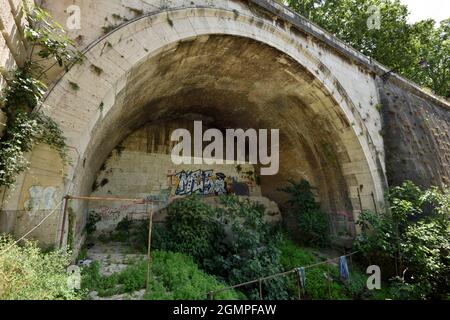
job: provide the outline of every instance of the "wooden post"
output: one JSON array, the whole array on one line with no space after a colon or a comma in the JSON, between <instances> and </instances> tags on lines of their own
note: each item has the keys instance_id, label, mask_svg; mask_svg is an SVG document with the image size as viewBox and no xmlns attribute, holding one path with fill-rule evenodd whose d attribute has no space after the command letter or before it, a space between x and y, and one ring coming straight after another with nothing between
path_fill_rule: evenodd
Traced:
<instances>
[{"instance_id":1,"label":"wooden post","mask_svg":"<svg viewBox=\"0 0 450 320\"><path fill-rule=\"evenodd\" d=\"M263 294L262 283L262 279L260 279L259 282L259 286L260 300L263 300Z\"/></svg>"},{"instance_id":2,"label":"wooden post","mask_svg":"<svg viewBox=\"0 0 450 320\"><path fill-rule=\"evenodd\" d=\"M147 258L148 262L147 269L146 288L148 292L149 287L151 272L151 249L152 237L153 217L153 204L152 202L152 207L149 213L148 206L148 201L145 202L145 209L147 214L148 212L149 214L149 226L148 243L148 249Z\"/></svg>"},{"instance_id":3,"label":"wooden post","mask_svg":"<svg viewBox=\"0 0 450 320\"><path fill-rule=\"evenodd\" d=\"M330 301L332 297L331 292L331 281L333 280L329 279L328 280L329 297Z\"/></svg>"},{"instance_id":4,"label":"wooden post","mask_svg":"<svg viewBox=\"0 0 450 320\"><path fill-rule=\"evenodd\" d=\"M62 249L64 238L65 230L65 226L67 218L67 212L68 202L70 198L70 196L66 195L63 199L64 204L63 207L63 218L61 230L61 234L60 239L59 248Z\"/></svg>"},{"instance_id":5,"label":"wooden post","mask_svg":"<svg viewBox=\"0 0 450 320\"><path fill-rule=\"evenodd\" d=\"M302 300L301 297L301 276L299 272L297 270L296 275L297 273L297 278L298 294L298 299L301 300Z\"/></svg>"},{"instance_id":6,"label":"wooden post","mask_svg":"<svg viewBox=\"0 0 450 320\"><path fill-rule=\"evenodd\" d=\"M361 214L363 212L363 208L361 196L359 187L357 187L358 197L360 206L360 210Z\"/></svg>"},{"instance_id":7,"label":"wooden post","mask_svg":"<svg viewBox=\"0 0 450 320\"><path fill-rule=\"evenodd\" d=\"M378 214L378 211L375 198L373 191L371 195L372 197L373 203L374 205L375 213Z\"/></svg>"}]
</instances>

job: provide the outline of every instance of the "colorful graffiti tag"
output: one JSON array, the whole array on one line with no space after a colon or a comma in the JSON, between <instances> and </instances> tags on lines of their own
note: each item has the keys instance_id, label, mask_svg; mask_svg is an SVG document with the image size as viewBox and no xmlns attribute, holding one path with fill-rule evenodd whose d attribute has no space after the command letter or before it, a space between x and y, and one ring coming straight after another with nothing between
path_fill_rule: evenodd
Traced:
<instances>
[{"instance_id":1,"label":"colorful graffiti tag","mask_svg":"<svg viewBox=\"0 0 450 320\"><path fill-rule=\"evenodd\" d=\"M178 196L185 196L195 194L206 196L211 195L220 195L227 194L226 181L226 176L222 173L218 173L214 174L213 170L198 170L196 171L181 171L175 175L178 181L178 186L175 193Z\"/></svg>"}]
</instances>

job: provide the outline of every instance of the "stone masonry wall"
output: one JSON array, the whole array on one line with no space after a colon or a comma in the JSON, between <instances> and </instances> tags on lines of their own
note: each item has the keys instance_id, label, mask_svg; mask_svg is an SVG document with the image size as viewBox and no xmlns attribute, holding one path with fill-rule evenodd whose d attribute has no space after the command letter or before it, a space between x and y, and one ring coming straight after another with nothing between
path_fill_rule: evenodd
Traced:
<instances>
[{"instance_id":1,"label":"stone masonry wall","mask_svg":"<svg viewBox=\"0 0 450 320\"><path fill-rule=\"evenodd\" d=\"M21 65L24 61L26 51L21 30L23 30L24 20L20 12L21 4L21 0L0 0L0 80L0 92L5 88L6 84L5 78L8 72L15 69L19 65ZM6 118L1 110L0 112L0 136L1 136L5 126Z\"/></svg>"},{"instance_id":2,"label":"stone masonry wall","mask_svg":"<svg viewBox=\"0 0 450 320\"><path fill-rule=\"evenodd\" d=\"M450 185L450 108L448 104L411 90L402 86L393 80L385 84L380 81L380 96L382 104L383 126L383 134L386 151L386 162L388 182L390 186L400 185L404 180L411 180L422 187Z\"/></svg>"},{"instance_id":3,"label":"stone masonry wall","mask_svg":"<svg viewBox=\"0 0 450 320\"><path fill-rule=\"evenodd\" d=\"M119 147L114 150L102 168L94 185L92 197L144 198L155 201L155 221L162 221L165 217L165 209L170 202L176 199L195 192L205 198L212 198L223 193L232 192L233 183L248 186L250 199L262 203L273 213L280 214L277 205L269 200L262 197L261 188L258 184L255 177L255 168L251 165L243 165L239 168L235 165L185 165L175 166L172 162L170 154L174 143L170 142L170 133L177 128L191 128L192 123L176 123L168 124L148 125L135 132L122 142ZM145 218L145 205L116 201L94 201L90 200L87 206L90 213L97 213L102 219L97 225L97 232L110 231L126 216L138 219ZM191 184L194 179L199 180L202 174L208 180ZM79 221L77 225L83 225L84 221ZM217 175L222 175L220 179Z\"/></svg>"}]
</instances>

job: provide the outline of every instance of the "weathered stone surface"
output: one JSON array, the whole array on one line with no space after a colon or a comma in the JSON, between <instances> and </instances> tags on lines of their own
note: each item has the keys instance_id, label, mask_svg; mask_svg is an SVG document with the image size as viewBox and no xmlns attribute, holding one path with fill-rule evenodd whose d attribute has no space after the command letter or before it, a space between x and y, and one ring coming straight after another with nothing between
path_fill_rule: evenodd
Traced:
<instances>
[{"instance_id":1,"label":"weathered stone surface","mask_svg":"<svg viewBox=\"0 0 450 320\"><path fill-rule=\"evenodd\" d=\"M405 180L410 180L422 187L450 185L450 106L444 102L406 90L394 82L390 82L386 84L379 83L382 87L381 92L382 111L384 124L383 129L385 147L387 151L386 162L388 180L390 185L399 185Z\"/></svg>"},{"instance_id":2,"label":"weathered stone surface","mask_svg":"<svg viewBox=\"0 0 450 320\"><path fill-rule=\"evenodd\" d=\"M135 1L109 0L83 1L61 0L42 2L64 26L68 17L67 6L75 4L81 8L81 29L69 31L81 48L85 49L86 61L59 77L56 70L45 102L48 107L44 111L59 123L67 139L72 166L63 168L48 148L38 147L29 155L31 162L30 170L19 177L16 188L5 195L2 207L4 224L19 234L33 221L17 223L17 212L39 211L42 201L33 196L35 190L55 190L50 199L60 198L66 194L89 196L103 166L114 148L146 126L156 126L169 122L198 120L199 116L209 120L208 126L216 128L277 128L281 130L280 172L277 176L261 178L261 195L283 206L287 197L278 190L289 179L308 179L315 186L318 199L340 226L353 224L362 209L383 210L387 180L395 184L408 177L423 185L438 184L448 181L449 106L401 78L393 76L386 86L380 86L377 79L388 70L301 17L270 1L257 0L245 1L232 0L194 1L177 0L162 2L158 0ZM144 156L140 141L135 141L138 155L124 154L130 162L116 167L113 195L151 194L166 167L157 161L149 161L153 154L166 155L167 148L153 149ZM62 232L67 237L68 222L62 226L62 214L58 214L52 223L33 236L50 243L58 240ZM73 201L70 205L75 215L74 230L80 241L89 208L87 202ZM430 127L409 129L426 115L430 120ZM398 166L404 158L406 162L404 172L399 173ZM399 114L399 125L389 114L394 111ZM158 178L149 183L148 179L156 169ZM72 90L70 82L78 83L80 90ZM129 191L120 190L120 178ZM403 104L398 104L392 96L399 96ZM383 105L383 115L379 111L378 105ZM107 178L100 173L100 183ZM128 173L120 176L121 167ZM132 172L134 166L143 172ZM25 203L32 203L31 208L25 208ZM143 163L132 165L139 158ZM7 212L14 218L4 217Z\"/></svg>"}]
</instances>

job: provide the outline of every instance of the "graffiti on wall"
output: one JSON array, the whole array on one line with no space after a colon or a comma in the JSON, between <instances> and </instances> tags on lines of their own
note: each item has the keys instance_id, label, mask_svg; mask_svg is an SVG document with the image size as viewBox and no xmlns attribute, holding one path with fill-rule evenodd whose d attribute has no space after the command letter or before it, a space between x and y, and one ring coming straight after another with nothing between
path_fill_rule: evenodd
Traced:
<instances>
[{"instance_id":1,"label":"graffiti on wall","mask_svg":"<svg viewBox=\"0 0 450 320\"><path fill-rule=\"evenodd\" d=\"M125 216L141 214L145 214L145 206L139 203L131 203L129 204L125 204L117 207L107 206L103 205L93 210L102 220L114 220L112 221L121 220Z\"/></svg>"},{"instance_id":2,"label":"graffiti on wall","mask_svg":"<svg viewBox=\"0 0 450 320\"><path fill-rule=\"evenodd\" d=\"M154 204L155 205L163 206L167 206L169 204L169 200L171 191L171 188L167 188L169 189L164 189L159 192L159 194L155 194L149 195L145 198L145 200Z\"/></svg>"},{"instance_id":3,"label":"graffiti on wall","mask_svg":"<svg viewBox=\"0 0 450 320\"><path fill-rule=\"evenodd\" d=\"M55 209L58 204L58 188L50 186L49 187L35 186L31 186L29 189L30 198L24 203L25 209L29 211L33 214L37 213L38 211L47 210L51 210Z\"/></svg>"},{"instance_id":4,"label":"graffiti on wall","mask_svg":"<svg viewBox=\"0 0 450 320\"><path fill-rule=\"evenodd\" d=\"M177 182L177 187L175 195L180 196L185 196L195 194L204 195L202 196L217 195L215 196L227 194L227 189L226 176L222 173L216 173L215 175L213 170L207 170L187 171L182 171L175 174L175 178Z\"/></svg>"}]
</instances>

